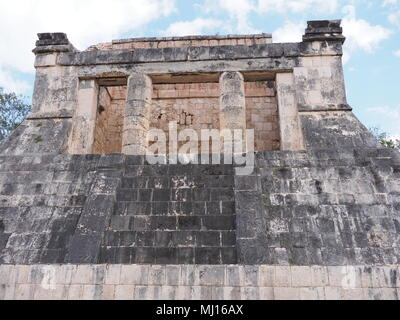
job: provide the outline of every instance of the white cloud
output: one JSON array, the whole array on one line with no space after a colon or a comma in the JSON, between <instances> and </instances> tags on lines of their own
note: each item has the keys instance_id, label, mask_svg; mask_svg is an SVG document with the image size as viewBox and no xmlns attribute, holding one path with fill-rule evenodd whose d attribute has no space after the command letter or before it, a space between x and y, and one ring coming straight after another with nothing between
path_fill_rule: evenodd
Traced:
<instances>
[{"instance_id":1,"label":"white cloud","mask_svg":"<svg viewBox=\"0 0 400 320\"><path fill-rule=\"evenodd\" d=\"M15 0L11 1L0 1L0 38L3 44L0 48L0 60L3 67L11 67L23 72L33 72L33 56L31 52L37 38L36 33L41 32L66 32L74 45L80 49L84 49L88 46L97 42L108 41L124 32L135 30L160 17L171 14L175 9L175 0L115 0L111 2L107 0L70 0L66 1L44 0Z\"/></svg>"},{"instance_id":2,"label":"white cloud","mask_svg":"<svg viewBox=\"0 0 400 320\"><path fill-rule=\"evenodd\" d=\"M346 15L342 22L343 32L347 39L344 48L344 55L343 60L345 64L350 59L351 53L356 50L361 50L370 53L374 52L379 46L381 42L389 38L392 33L392 31L379 25L371 25L368 21L361 19L357 19L354 6L344 6L343 11Z\"/></svg>"},{"instance_id":3,"label":"white cloud","mask_svg":"<svg viewBox=\"0 0 400 320\"><path fill-rule=\"evenodd\" d=\"M231 29L233 31L237 33L260 33L260 31L252 27L249 21L249 17L250 13L256 10L256 2L253 0L205 0L203 4L199 7L206 13L215 13L224 12L228 13L230 21L228 21L227 29ZM233 24L236 27L232 27Z\"/></svg>"},{"instance_id":4,"label":"white cloud","mask_svg":"<svg viewBox=\"0 0 400 320\"><path fill-rule=\"evenodd\" d=\"M397 0L384 0L382 6L387 7L385 6L391 5L395 5L397 4Z\"/></svg>"},{"instance_id":5,"label":"white cloud","mask_svg":"<svg viewBox=\"0 0 400 320\"><path fill-rule=\"evenodd\" d=\"M380 106L376 107L373 107L367 108L367 111L371 113L380 114L378 115L383 115L389 119L400 119L400 106L396 108L391 108L387 106Z\"/></svg>"},{"instance_id":6,"label":"white cloud","mask_svg":"<svg viewBox=\"0 0 400 320\"><path fill-rule=\"evenodd\" d=\"M398 57L400 57L400 50L398 50L394 52L394 55Z\"/></svg>"},{"instance_id":7,"label":"white cloud","mask_svg":"<svg viewBox=\"0 0 400 320\"><path fill-rule=\"evenodd\" d=\"M171 24L166 31L163 31L163 34L167 36L176 36L197 35L201 35L212 30L220 30L224 28L224 23L221 21L213 19L206 19L198 18L191 21L186 21L176 22Z\"/></svg>"},{"instance_id":8,"label":"white cloud","mask_svg":"<svg viewBox=\"0 0 400 320\"><path fill-rule=\"evenodd\" d=\"M13 92L17 94L23 94L27 92L27 91L31 89L31 85L29 84L25 81L17 79L14 77L13 73L0 66L0 87L4 89L7 92Z\"/></svg>"},{"instance_id":9,"label":"white cloud","mask_svg":"<svg viewBox=\"0 0 400 320\"><path fill-rule=\"evenodd\" d=\"M258 9L262 12L269 12L286 13L289 11L293 13L309 12L326 13L333 13L337 11L339 2L338 0L332 0L328 1L324 0L258 0Z\"/></svg>"},{"instance_id":10,"label":"white cloud","mask_svg":"<svg viewBox=\"0 0 400 320\"><path fill-rule=\"evenodd\" d=\"M278 43L285 42L301 42L304 31L306 27L306 22L304 22L294 23L290 21L287 21L284 26L278 29L273 32L273 41Z\"/></svg>"},{"instance_id":11,"label":"white cloud","mask_svg":"<svg viewBox=\"0 0 400 320\"><path fill-rule=\"evenodd\" d=\"M397 106L393 108L388 106L379 106L367 108L366 110L372 117L374 123L382 126L388 134L389 139L400 139L400 129L398 125L400 118L400 105Z\"/></svg>"},{"instance_id":12,"label":"white cloud","mask_svg":"<svg viewBox=\"0 0 400 320\"><path fill-rule=\"evenodd\" d=\"M251 13L261 14L270 13L287 14L288 12L298 14L308 12L315 12L319 14L331 14L337 11L340 0L332 0L328 1L324 0L205 0L199 7L206 13L215 13L213 14L224 12L228 13L230 20L227 24L231 26L234 25L233 30L238 33L260 33L260 31L252 26L249 17ZM284 32L283 30L279 32Z\"/></svg>"},{"instance_id":13,"label":"white cloud","mask_svg":"<svg viewBox=\"0 0 400 320\"><path fill-rule=\"evenodd\" d=\"M388 19L390 23L396 26L400 27L400 11L396 11L398 12L394 12L388 15Z\"/></svg>"}]
</instances>

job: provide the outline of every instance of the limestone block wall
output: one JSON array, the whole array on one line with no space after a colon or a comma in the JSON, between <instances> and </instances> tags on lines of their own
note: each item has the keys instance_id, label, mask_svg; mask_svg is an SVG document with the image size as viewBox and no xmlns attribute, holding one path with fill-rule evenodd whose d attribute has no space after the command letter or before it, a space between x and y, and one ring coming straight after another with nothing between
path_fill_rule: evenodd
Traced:
<instances>
[{"instance_id":1,"label":"limestone block wall","mask_svg":"<svg viewBox=\"0 0 400 320\"><path fill-rule=\"evenodd\" d=\"M400 269L399 265L375 266L342 266L330 267L312 266L308 267L294 266L214 266L200 265L196 266L142 265L14 265L5 266L0 264L0 300L174 300L299 300L400 300Z\"/></svg>"},{"instance_id":2,"label":"limestone block wall","mask_svg":"<svg viewBox=\"0 0 400 320\"><path fill-rule=\"evenodd\" d=\"M257 82L246 82L245 85L246 107L246 117L247 129L255 129L255 151L280 150L280 138L279 123L278 108L275 87L275 83L272 81L259 81Z\"/></svg>"},{"instance_id":3,"label":"limestone block wall","mask_svg":"<svg viewBox=\"0 0 400 320\"><path fill-rule=\"evenodd\" d=\"M123 122L126 105L126 87L100 87L96 124L93 149L93 153L107 154L120 153L122 152L122 142Z\"/></svg>"},{"instance_id":4,"label":"limestone block wall","mask_svg":"<svg viewBox=\"0 0 400 320\"><path fill-rule=\"evenodd\" d=\"M298 105L300 110L305 110L337 109L348 108L344 80L342 61L340 56L319 56L315 57L305 57L301 58L302 62L302 67L294 68L295 85L297 90Z\"/></svg>"},{"instance_id":5,"label":"limestone block wall","mask_svg":"<svg viewBox=\"0 0 400 320\"><path fill-rule=\"evenodd\" d=\"M199 138L201 138L201 129L220 129L219 112L219 83L183 83L181 84L155 84L153 87L153 98L152 103L150 128L161 129L166 133L167 139L169 139L169 124L172 120L177 123L177 128L178 132L185 129L194 129L197 133ZM180 144L186 143L182 141Z\"/></svg>"},{"instance_id":6,"label":"limestone block wall","mask_svg":"<svg viewBox=\"0 0 400 320\"><path fill-rule=\"evenodd\" d=\"M108 120L111 113L110 110L112 98L105 87L100 87L99 90L98 100L98 104L96 112L96 119L94 136L93 149L93 153L101 153L106 150L107 142L107 138Z\"/></svg>"},{"instance_id":7,"label":"limestone block wall","mask_svg":"<svg viewBox=\"0 0 400 320\"><path fill-rule=\"evenodd\" d=\"M55 112L61 110L73 111L77 102L77 93L78 85L74 68L63 67L57 66L55 60L56 56L48 56L52 59L52 64L43 62L44 56L39 56L35 66L37 71L35 81L35 85L32 103L32 113L38 113Z\"/></svg>"}]
</instances>

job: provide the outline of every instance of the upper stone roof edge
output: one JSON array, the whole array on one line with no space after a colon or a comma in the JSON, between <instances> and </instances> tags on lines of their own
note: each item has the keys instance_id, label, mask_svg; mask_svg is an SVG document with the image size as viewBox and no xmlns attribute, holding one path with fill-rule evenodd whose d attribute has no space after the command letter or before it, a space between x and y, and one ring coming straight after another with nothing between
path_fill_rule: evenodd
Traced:
<instances>
[{"instance_id":1,"label":"upper stone roof edge","mask_svg":"<svg viewBox=\"0 0 400 320\"><path fill-rule=\"evenodd\" d=\"M212 36L208 35L197 35L177 37L148 37L136 38L120 39L112 40L112 44L116 44L136 42L164 41L174 41L197 40L213 40L236 39L253 39L268 38L272 38L272 34L263 33L259 34L248 34L240 35L236 34L228 35L222 35L224 36L216 35Z\"/></svg>"}]
</instances>

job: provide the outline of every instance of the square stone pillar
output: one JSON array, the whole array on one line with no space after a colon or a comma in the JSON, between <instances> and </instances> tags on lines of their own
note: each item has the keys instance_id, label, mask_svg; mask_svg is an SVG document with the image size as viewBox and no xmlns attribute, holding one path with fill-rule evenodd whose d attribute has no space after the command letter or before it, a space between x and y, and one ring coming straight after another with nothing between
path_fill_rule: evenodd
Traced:
<instances>
[{"instance_id":1,"label":"square stone pillar","mask_svg":"<svg viewBox=\"0 0 400 320\"><path fill-rule=\"evenodd\" d=\"M243 130L243 140L246 145L246 104L245 95L244 76L239 72L223 72L220 78L220 130L228 129L232 130L239 129Z\"/></svg>"},{"instance_id":2,"label":"square stone pillar","mask_svg":"<svg viewBox=\"0 0 400 320\"><path fill-rule=\"evenodd\" d=\"M99 88L95 79L91 80L80 80L79 83L77 107L73 119L72 133L70 136L68 146L68 152L71 154L89 154L93 153L93 146L97 113L98 99L98 94Z\"/></svg>"},{"instance_id":3,"label":"square stone pillar","mask_svg":"<svg viewBox=\"0 0 400 320\"><path fill-rule=\"evenodd\" d=\"M128 81L127 98L124 122L122 144L122 151L124 154L135 155L145 155L147 150L148 145L147 136L150 124L150 116L152 97L152 81L150 77L144 74L138 73L134 73L129 77Z\"/></svg>"},{"instance_id":4,"label":"square stone pillar","mask_svg":"<svg viewBox=\"0 0 400 320\"><path fill-rule=\"evenodd\" d=\"M71 114L74 110L77 100L77 77L69 68L61 65L57 62L59 56L65 53L77 51L69 41L67 35L63 33L41 33L37 35L39 39L36 43L36 47L33 51L35 55L35 66L36 70L35 83L32 102L32 114L51 113L57 115L61 112Z\"/></svg>"},{"instance_id":5,"label":"square stone pillar","mask_svg":"<svg viewBox=\"0 0 400 320\"><path fill-rule=\"evenodd\" d=\"M298 113L298 107L294 82L294 75L291 73L278 73L276 76L276 80L278 104L280 126L281 150L286 151L304 150L304 140Z\"/></svg>"}]
</instances>

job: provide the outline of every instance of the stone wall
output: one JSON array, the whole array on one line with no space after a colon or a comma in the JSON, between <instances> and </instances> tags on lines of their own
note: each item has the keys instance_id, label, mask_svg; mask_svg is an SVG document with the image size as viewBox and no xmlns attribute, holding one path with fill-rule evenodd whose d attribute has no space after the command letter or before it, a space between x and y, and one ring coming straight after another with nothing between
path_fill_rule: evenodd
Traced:
<instances>
[{"instance_id":1,"label":"stone wall","mask_svg":"<svg viewBox=\"0 0 400 320\"><path fill-rule=\"evenodd\" d=\"M201 138L201 129L220 129L219 112L219 83L183 83L181 84L155 84L153 87L153 95L150 128L161 129L166 133L167 139L169 138L168 129L169 131L169 124L172 120L177 123L178 132L185 129L194 129L197 133L200 140ZM201 146L199 145L199 151Z\"/></svg>"},{"instance_id":2,"label":"stone wall","mask_svg":"<svg viewBox=\"0 0 400 320\"><path fill-rule=\"evenodd\" d=\"M346 299L350 298L397 299L400 252L400 154L395 150L379 148L377 141L352 113L346 98L341 58L343 39L340 21L309 21L303 41L298 43L271 43L269 36L209 37L121 40L79 53L69 42L65 34L41 34L34 50L36 74L32 113L0 147L0 298L20 298L155 299L164 298L229 299ZM253 174L241 176L234 165L149 165L144 158L148 146L145 138L150 128L165 128L169 120L179 121L179 128L256 128L256 161ZM106 104L98 93L103 85L112 91ZM106 107L103 115L97 116L101 104ZM122 152L103 156L94 152ZM122 90L109 88L124 85Z\"/></svg>"},{"instance_id":3,"label":"stone wall","mask_svg":"<svg viewBox=\"0 0 400 320\"><path fill-rule=\"evenodd\" d=\"M240 263L250 264L301 265L326 265L397 264L400 258L400 224L399 215L400 193L399 174L400 157L397 151L390 149L377 149L337 150L333 149L307 152L267 152L257 154L257 168L252 176L235 176L238 258Z\"/></svg>"},{"instance_id":4,"label":"stone wall","mask_svg":"<svg viewBox=\"0 0 400 320\"><path fill-rule=\"evenodd\" d=\"M122 153L122 143L123 121L126 104L126 87L99 87L99 98L96 123L93 150L93 154L105 154Z\"/></svg>"},{"instance_id":5,"label":"stone wall","mask_svg":"<svg viewBox=\"0 0 400 320\"><path fill-rule=\"evenodd\" d=\"M396 265L381 267L372 266L304 267L293 266L289 267L277 266L207 266L115 265L12 265L8 266L0 265L0 300L160 300L298 300L398 300L400 296L400 267Z\"/></svg>"},{"instance_id":6,"label":"stone wall","mask_svg":"<svg viewBox=\"0 0 400 320\"><path fill-rule=\"evenodd\" d=\"M205 165L164 165L156 166L137 164L128 161L122 176L122 181L116 193L116 207L104 232L104 236L101 247L99 262L104 263L191 264L237 264L236 245L236 230L234 195L234 171L232 165L221 165L217 166Z\"/></svg>"},{"instance_id":7,"label":"stone wall","mask_svg":"<svg viewBox=\"0 0 400 320\"><path fill-rule=\"evenodd\" d=\"M143 156L106 155L74 156L63 155L53 156L0 157L0 264L16 264L93 263L144 263L193 264L208 263L213 264L236 263L234 185L234 169L232 165L214 165L195 166L175 165L155 166L147 164Z\"/></svg>"},{"instance_id":8,"label":"stone wall","mask_svg":"<svg viewBox=\"0 0 400 320\"><path fill-rule=\"evenodd\" d=\"M255 129L255 151L280 150L280 140L279 123L278 110L275 87L275 83L272 81L259 81L257 82L246 82L245 85L246 107L246 115L247 129Z\"/></svg>"},{"instance_id":9,"label":"stone wall","mask_svg":"<svg viewBox=\"0 0 400 320\"><path fill-rule=\"evenodd\" d=\"M370 265L397 264L400 258L399 177L400 157L397 151L389 149L350 149L301 152L266 152L256 154L256 167L253 175L243 176L235 175L233 165L148 165L143 156L105 155L75 156L61 155L0 157L0 264L67 263L173 263L199 264L203 263L220 264L226 263L288 265Z\"/></svg>"}]
</instances>

